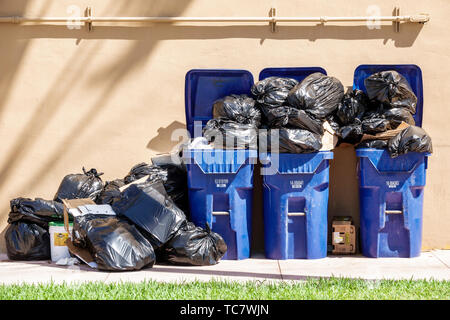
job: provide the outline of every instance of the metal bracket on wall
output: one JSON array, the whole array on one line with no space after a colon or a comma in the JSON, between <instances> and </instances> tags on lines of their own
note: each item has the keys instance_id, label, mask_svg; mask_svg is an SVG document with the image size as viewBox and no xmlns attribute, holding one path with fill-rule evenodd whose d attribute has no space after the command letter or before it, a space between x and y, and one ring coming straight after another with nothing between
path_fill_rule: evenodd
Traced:
<instances>
[{"instance_id":1,"label":"metal bracket on wall","mask_svg":"<svg viewBox=\"0 0 450 320\"><path fill-rule=\"evenodd\" d=\"M272 7L269 12L269 17L273 18L272 19L272 20L269 24L272 33L276 32L276 8Z\"/></svg>"},{"instance_id":2,"label":"metal bracket on wall","mask_svg":"<svg viewBox=\"0 0 450 320\"><path fill-rule=\"evenodd\" d=\"M88 19L85 22L85 26L87 31L90 32L92 31L92 8L90 7L86 7L85 12L85 17Z\"/></svg>"},{"instance_id":3,"label":"metal bracket on wall","mask_svg":"<svg viewBox=\"0 0 450 320\"><path fill-rule=\"evenodd\" d=\"M397 20L393 21L394 31L398 33L399 31L400 33L400 22L398 18ZM400 10L399 6L395 6L393 12L393 16L398 17L400 14Z\"/></svg>"}]
</instances>

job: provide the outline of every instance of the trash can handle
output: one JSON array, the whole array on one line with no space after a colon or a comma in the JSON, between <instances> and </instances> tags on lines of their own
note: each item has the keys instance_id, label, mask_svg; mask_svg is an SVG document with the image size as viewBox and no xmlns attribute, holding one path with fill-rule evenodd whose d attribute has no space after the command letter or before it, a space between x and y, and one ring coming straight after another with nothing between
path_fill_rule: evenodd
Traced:
<instances>
[{"instance_id":1,"label":"trash can handle","mask_svg":"<svg viewBox=\"0 0 450 320\"><path fill-rule=\"evenodd\" d=\"M403 214L403 211L401 210L385 210L385 214Z\"/></svg>"},{"instance_id":2,"label":"trash can handle","mask_svg":"<svg viewBox=\"0 0 450 320\"><path fill-rule=\"evenodd\" d=\"M229 215L231 214L227 211L214 211L213 210L212 215Z\"/></svg>"},{"instance_id":3,"label":"trash can handle","mask_svg":"<svg viewBox=\"0 0 450 320\"><path fill-rule=\"evenodd\" d=\"M304 216L307 214L304 212L289 212L288 211L287 216Z\"/></svg>"}]
</instances>

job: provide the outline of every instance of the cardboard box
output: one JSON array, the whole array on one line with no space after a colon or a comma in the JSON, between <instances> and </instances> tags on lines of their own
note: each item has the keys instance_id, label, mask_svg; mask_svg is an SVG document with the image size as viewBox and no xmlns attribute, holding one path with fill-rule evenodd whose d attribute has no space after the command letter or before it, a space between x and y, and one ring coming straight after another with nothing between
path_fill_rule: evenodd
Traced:
<instances>
[{"instance_id":1,"label":"cardboard box","mask_svg":"<svg viewBox=\"0 0 450 320\"><path fill-rule=\"evenodd\" d=\"M332 223L332 253L337 254L351 254L356 252L356 231L355 226L351 224L352 222L350 217L336 217Z\"/></svg>"},{"instance_id":2,"label":"cardboard box","mask_svg":"<svg viewBox=\"0 0 450 320\"><path fill-rule=\"evenodd\" d=\"M66 240L66 244L71 254L77 257L91 267L96 269L96 264L94 259L90 253L86 248L80 248L75 246L72 241L72 235L69 231L69 210L77 207L83 205L95 205L95 202L89 198L85 198L83 199L75 199L69 200L67 199L63 199L64 209L63 213L64 217L64 226L66 230L69 234L69 238Z\"/></svg>"}]
</instances>

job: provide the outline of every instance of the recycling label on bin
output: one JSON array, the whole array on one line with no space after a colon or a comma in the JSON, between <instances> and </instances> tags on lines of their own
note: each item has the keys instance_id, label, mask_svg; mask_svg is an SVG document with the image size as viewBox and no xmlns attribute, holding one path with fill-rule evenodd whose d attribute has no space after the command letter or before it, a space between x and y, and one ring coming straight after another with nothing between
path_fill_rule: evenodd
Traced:
<instances>
[{"instance_id":1,"label":"recycling label on bin","mask_svg":"<svg viewBox=\"0 0 450 320\"><path fill-rule=\"evenodd\" d=\"M215 179L215 183L217 188L226 188L229 181L227 180L229 179Z\"/></svg>"},{"instance_id":2,"label":"recycling label on bin","mask_svg":"<svg viewBox=\"0 0 450 320\"><path fill-rule=\"evenodd\" d=\"M398 181L386 181L386 184L388 188L395 188L399 186L400 182Z\"/></svg>"},{"instance_id":3,"label":"recycling label on bin","mask_svg":"<svg viewBox=\"0 0 450 320\"><path fill-rule=\"evenodd\" d=\"M291 180L290 182L291 188L298 189L299 189L303 188L304 182L303 180Z\"/></svg>"}]
</instances>

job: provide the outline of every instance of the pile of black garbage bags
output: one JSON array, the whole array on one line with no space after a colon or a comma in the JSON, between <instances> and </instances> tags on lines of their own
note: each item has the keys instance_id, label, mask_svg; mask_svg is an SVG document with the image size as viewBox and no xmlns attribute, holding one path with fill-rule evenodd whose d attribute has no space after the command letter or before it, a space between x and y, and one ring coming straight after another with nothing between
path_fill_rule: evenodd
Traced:
<instances>
[{"instance_id":1,"label":"pile of black garbage bags","mask_svg":"<svg viewBox=\"0 0 450 320\"><path fill-rule=\"evenodd\" d=\"M18 198L10 201L11 210L8 221L9 225L5 234L8 257L12 260L50 260L50 246L49 223L53 221L63 222L63 199L73 199L90 198L97 204L110 205L115 215L98 214L90 213L73 217L72 244L88 250L101 270L116 271L138 270L149 267L156 263L165 263L179 265L214 265L226 254L227 247L222 237L207 227L203 229L189 222L189 209L187 195L187 176L184 166L175 164L153 165L141 163L132 168L124 178L106 182L101 181L101 174L94 169L77 174L70 174L64 177L53 200Z\"/></svg>"},{"instance_id":2,"label":"pile of black garbage bags","mask_svg":"<svg viewBox=\"0 0 450 320\"><path fill-rule=\"evenodd\" d=\"M384 71L373 74L364 80L367 94L359 90L348 90L338 106L336 114L331 119L335 126L342 142L353 144L358 148L366 148L387 149L392 158L411 152L432 152L431 138L422 128L415 126L415 121L413 116L416 112L417 98L405 77L395 71ZM384 136L379 134L396 129L403 123L408 125L393 136L388 135Z\"/></svg>"},{"instance_id":3,"label":"pile of black garbage bags","mask_svg":"<svg viewBox=\"0 0 450 320\"><path fill-rule=\"evenodd\" d=\"M408 152L432 152L431 139L423 129L416 126L413 116L416 111L417 98L406 79L396 71L383 71L372 75L365 79L367 94L363 91L350 89L345 93L342 83L337 78L314 72L300 82L292 78L269 77L254 84L251 89L252 97L245 95L230 95L216 101L213 106L213 118L204 126L203 135L215 148L256 148L259 143L259 150L286 153L307 153L316 152L322 149L322 139L324 132L324 125L326 121L339 139L338 144L345 143L353 144L358 148L387 148L392 158ZM393 137L388 135L379 138L375 135L391 130L397 129L403 122L408 125Z\"/></svg>"},{"instance_id":4,"label":"pile of black garbage bags","mask_svg":"<svg viewBox=\"0 0 450 320\"><path fill-rule=\"evenodd\" d=\"M255 83L251 89L252 97L244 94L227 96L215 102L213 106L213 118L206 125L203 130L203 136L217 148L221 147L230 148L258 148L258 142L260 150L293 153L305 153L318 151L322 148L323 122L336 109L344 94L343 86L336 78L327 76L320 73L314 73L299 83L296 79L274 77L270 77ZM279 144L279 149L270 143Z\"/></svg>"}]
</instances>

